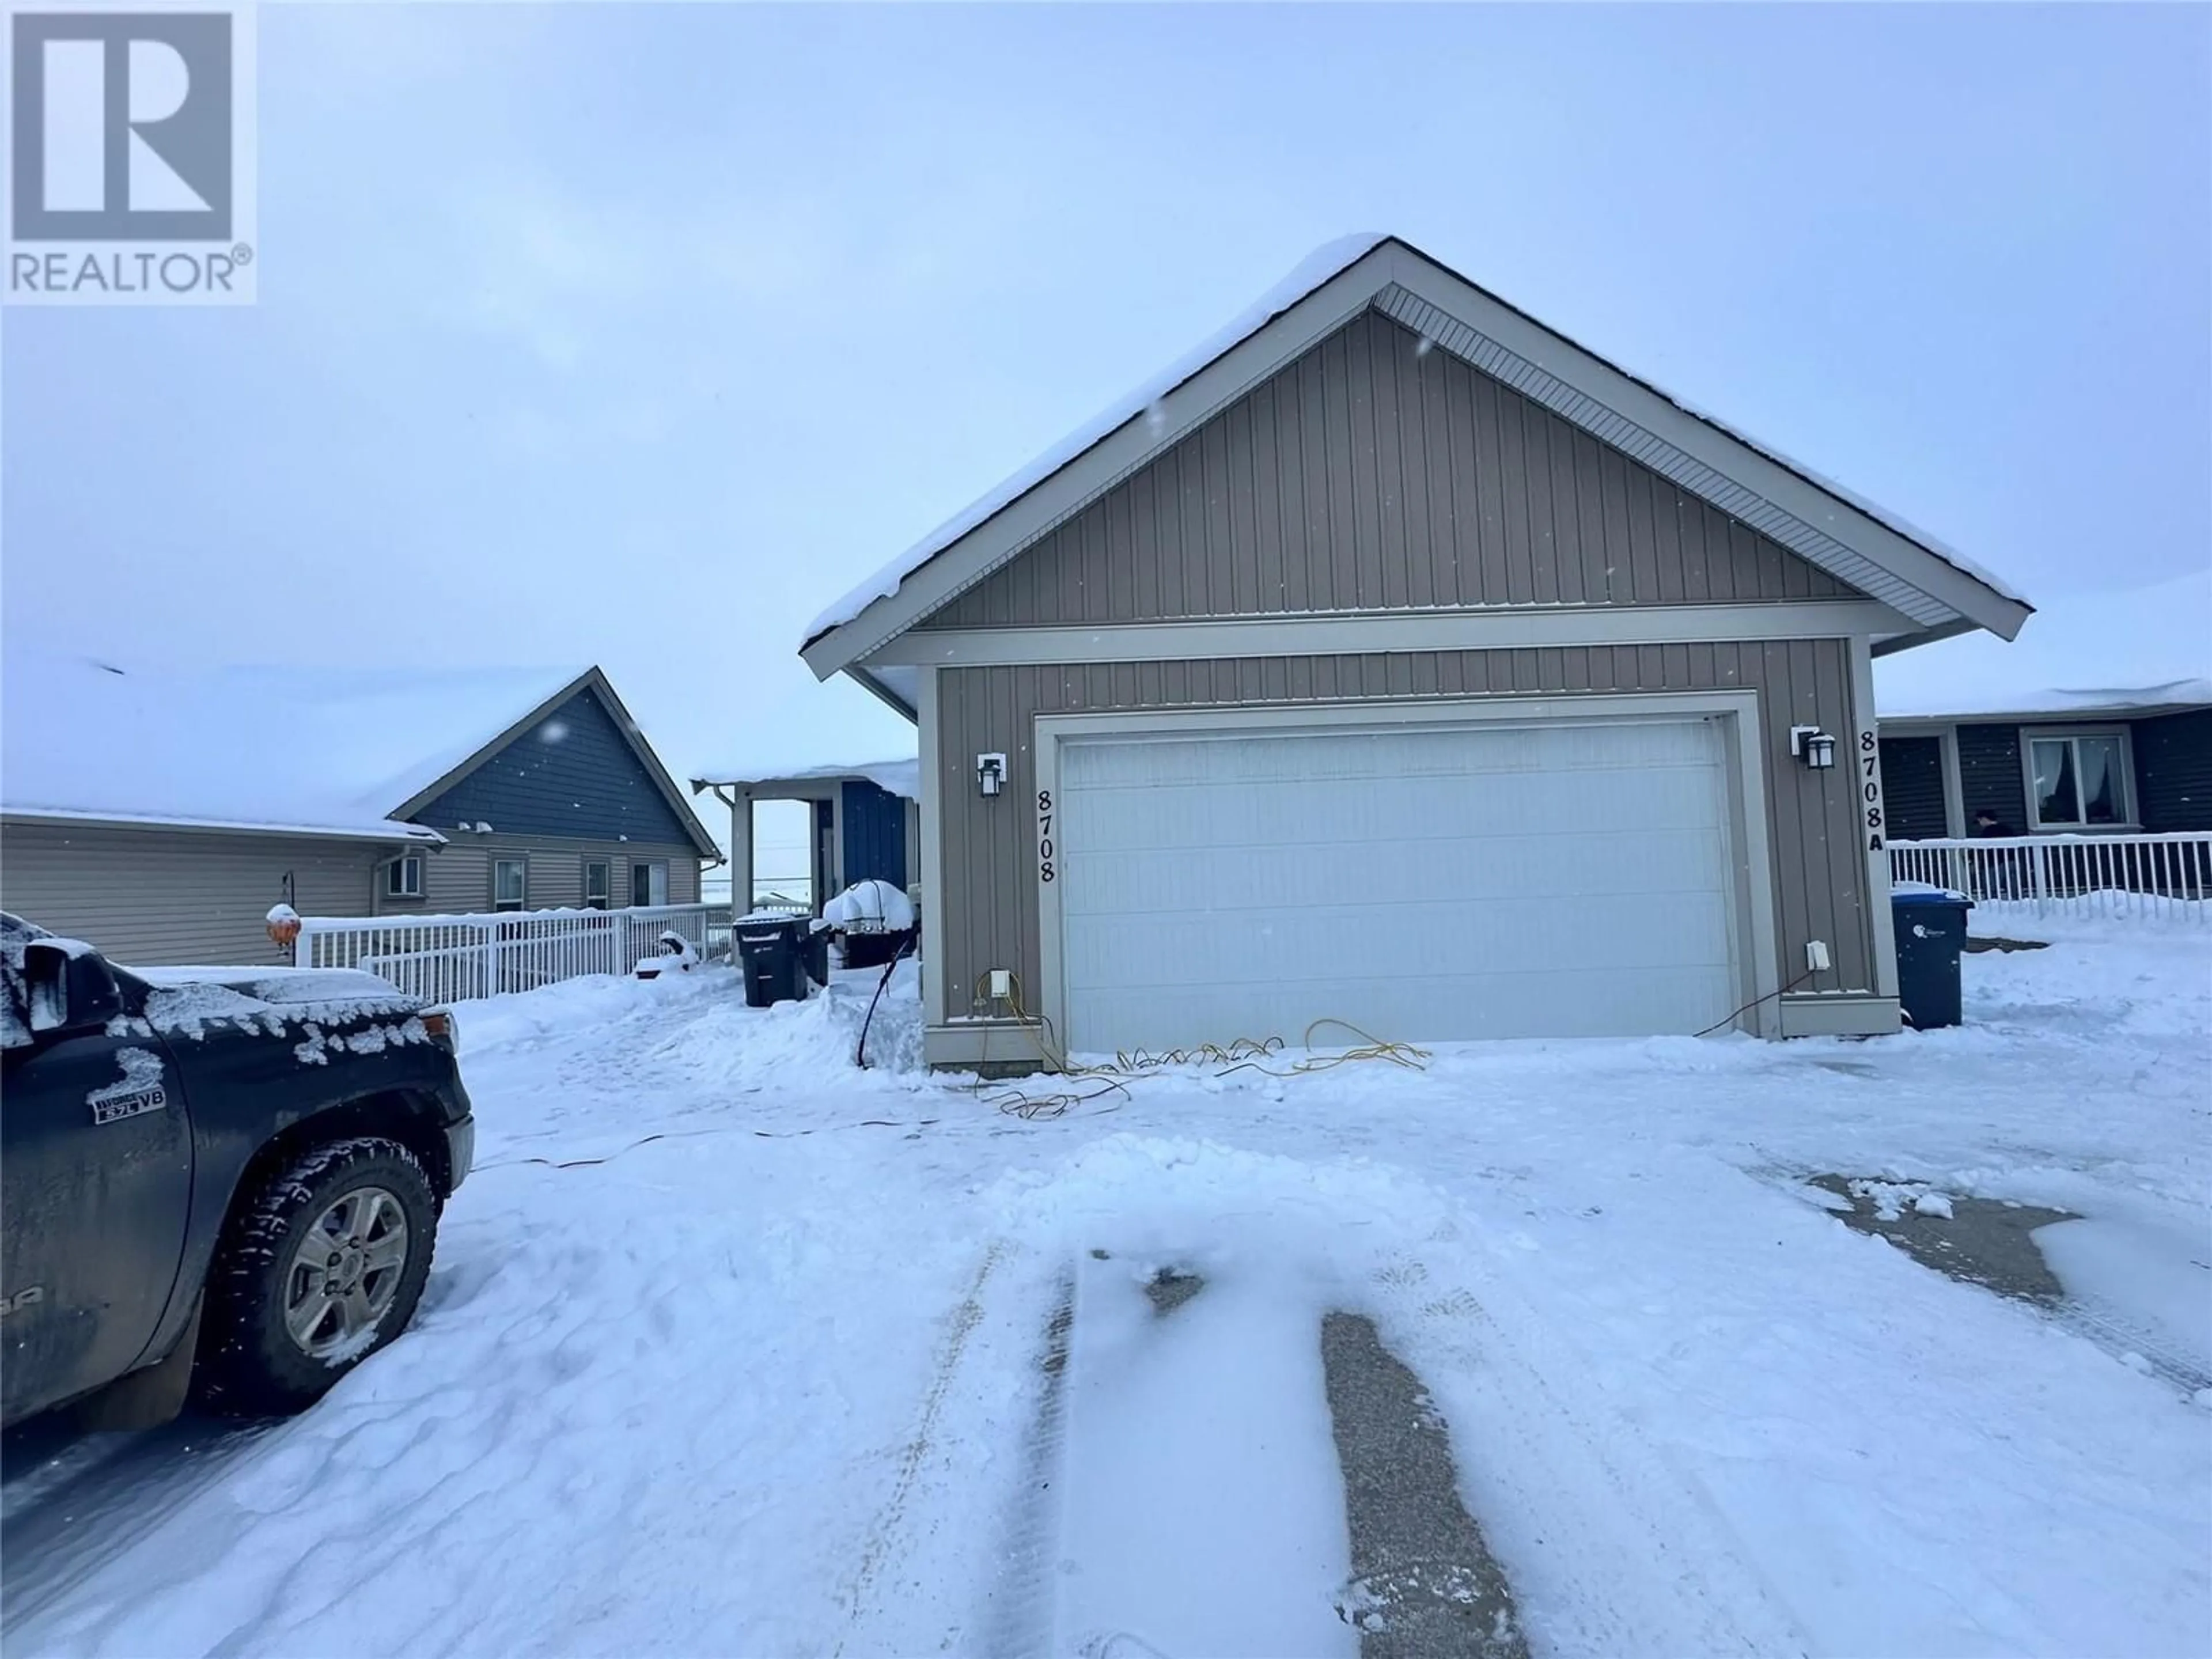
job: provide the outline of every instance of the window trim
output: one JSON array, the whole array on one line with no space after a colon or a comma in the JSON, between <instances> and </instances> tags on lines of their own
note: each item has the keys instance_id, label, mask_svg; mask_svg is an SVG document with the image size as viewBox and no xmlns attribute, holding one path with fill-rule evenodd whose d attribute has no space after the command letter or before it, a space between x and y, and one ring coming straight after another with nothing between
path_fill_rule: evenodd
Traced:
<instances>
[{"instance_id":1,"label":"window trim","mask_svg":"<svg viewBox=\"0 0 2212 1659\"><path fill-rule=\"evenodd\" d=\"M529 860L527 854L495 854L489 862L490 910L495 914L526 911L529 907ZM521 895L518 902L503 902L499 896L501 867L506 865L514 865L520 869L522 877Z\"/></svg>"},{"instance_id":2,"label":"window trim","mask_svg":"<svg viewBox=\"0 0 2212 1659\"><path fill-rule=\"evenodd\" d=\"M581 860L581 885L582 904L585 908L603 911L611 908L611 873L613 860L606 856L586 856ZM603 890L595 898L592 891L592 873L595 868L603 872Z\"/></svg>"},{"instance_id":3,"label":"window trim","mask_svg":"<svg viewBox=\"0 0 2212 1659\"><path fill-rule=\"evenodd\" d=\"M2136 833L2142 830L2130 727L2124 723L2057 726L2021 726L2017 733L2022 776L2026 822L2030 834L2100 835ZM2041 817L2032 747L2036 741L2075 741L2084 738L2118 739L2120 759L2119 783L2123 799L2123 816L2112 823L2046 822ZM2082 773L2077 750L2073 760L2078 807Z\"/></svg>"},{"instance_id":4,"label":"window trim","mask_svg":"<svg viewBox=\"0 0 2212 1659\"><path fill-rule=\"evenodd\" d=\"M420 853L405 853L385 860L382 867L383 879L380 886L380 896L390 900L423 898L423 865ZM413 878L411 885L404 884L404 873L411 865ZM394 887L395 878L403 880L403 885Z\"/></svg>"}]
</instances>

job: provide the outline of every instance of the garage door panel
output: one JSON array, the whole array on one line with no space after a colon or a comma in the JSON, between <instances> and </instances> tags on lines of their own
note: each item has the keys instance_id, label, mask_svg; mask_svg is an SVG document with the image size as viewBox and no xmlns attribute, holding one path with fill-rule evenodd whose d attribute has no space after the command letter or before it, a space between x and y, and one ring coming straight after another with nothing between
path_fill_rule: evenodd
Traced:
<instances>
[{"instance_id":1,"label":"garage door panel","mask_svg":"<svg viewBox=\"0 0 2212 1659\"><path fill-rule=\"evenodd\" d=\"M1368 780L1336 790L1317 790L1317 782L1282 780L1224 787L1184 784L1123 786L1081 792L1082 814L1061 811L1058 839L1069 854L1139 845L1155 849L1279 844L1285 821L1296 817L1309 841L1359 842L1385 838L1460 841L1470 836L1510 835L1533 820L1570 831L1590 818L1588 774L1570 773L1474 780L1445 776L1389 781ZM1711 768L1671 767L1630 775L1607 798L1608 817L1589 827L1617 828L1622 813L1651 831L1711 827L1713 773Z\"/></svg>"},{"instance_id":2,"label":"garage door panel","mask_svg":"<svg viewBox=\"0 0 2212 1659\"><path fill-rule=\"evenodd\" d=\"M1570 975L1528 975L1505 979L1473 975L1415 980L1395 976L1340 982L1320 1000L1304 984L1285 984L1254 999L1241 988L1197 987L1181 994L1193 1035L1127 1037L1115 1042L1085 1042L1080 1052L1104 1052L1143 1047L1155 1049L1279 1036L1297 1046L1316 1019L1338 1018L1382 1040L1443 1040L1407 1038L1407 1030L1450 1030L1458 1042L1543 1036L1562 1038L1619 1036L1613 1008ZM1689 975L1668 967L1615 975L1613 982L1668 1030L1693 1033L1722 1017L1707 1010L1729 1007L1725 970ZM1103 1030L1139 1030L1155 1019L1153 1006L1140 992L1094 992L1092 1017ZM1345 1047L1360 1040L1339 1029L1326 1029L1313 1035L1317 1047Z\"/></svg>"},{"instance_id":3,"label":"garage door panel","mask_svg":"<svg viewBox=\"0 0 2212 1659\"><path fill-rule=\"evenodd\" d=\"M1314 1018L1348 1018L1379 1035L1411 1040L1693 1031L1725 1017L1738 1000L1726 781L1717 724L1680 720L1513 727L1413 725L1382 732L1248 733L1199 738L1064 741L1058 749L1057 878L1064 1010L1073 1048L1156 1048L1272 1035L1296 1042Z\"/></svg>"},{"instance_id":4,"label":"garage door panel","mask_svg":"<svg viewBox=\"0 0 2212 1659\"><path fill-rule=\"evenodd\" d=\"M1291 981L1318 982L1407 974L1516 973L1575 970L1600 975L1616 968L1727 968L1729 961L1728 908L1712 895L1682 894L1407 905L1390 911L1349 906L1239 915L1189 912L1103 918L1071 934L1066 969L1070 994L1126 983L1129 962L1149 957L1148 982L1162 988L1211 984L1255 987Z\"/></svg>"},{"instance_id":5,"label":"garage door panel","mask_svg":"<svg viewBox=\"0 0 2212 1659\"><path fill-rule=\"evenodd\" d=\"M1475 856L1454 845L1439 850L1439 837L1342 843L1340 867L1363 902L1380 905L1427 905L1480 898L1608 896L1648 891L1709 891L1721 838L1710 830L1680 830L1623 837L1618 830L1579 832L1602 842L1581 860L1561 858L1558 836L1487 836ZM1187 848L1172 861L1146 853L1069 852L1063 862L1061 902L1066 918L1200 911L1273 910L1304 873L1314 847Z\"/></svg>"},{"instance_id":6,"label":"garage door panel","mask_svg":"<svg viewBox=\"0 0 2212 1659\"><path fill-rule=\"evenodd\" d=\"M1445 776L1682 765L1707 766L1712 760L1707 721L1655 720L1601 725L1559 723L1485 731L1479 746L1437 744L1435 731L1398 730L1388 732L1269 736L1237 733L1141 742L1071 744L1062 751L1061 781L1069 789L1185 783L1212 785L1335 777L1411 778L1428 774Z\"/></svg>"}]
</instances>

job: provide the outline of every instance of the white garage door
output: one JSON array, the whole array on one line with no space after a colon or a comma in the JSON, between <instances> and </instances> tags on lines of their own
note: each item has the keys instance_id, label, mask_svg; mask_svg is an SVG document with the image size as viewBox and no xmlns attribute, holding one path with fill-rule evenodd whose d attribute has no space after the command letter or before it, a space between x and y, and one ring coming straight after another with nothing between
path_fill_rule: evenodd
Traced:
<instances>
[{"instance_id":1,"label":"white garage door","mask_svg":"<svg viewBox=\"0 0 2212 1659\"><path fill-rule=\"evenodd\" d=\"M1382 1036L1408 1041L1694 1032L1724 1018L1737 1004L1721 724L1694 720L1156 739L1066 739L1059 745L1058 897L1069 1047L1085 1053L1279 1036L1296 1045L1311 1020L1335 1016Z\"/></svg>"}]
</instances>

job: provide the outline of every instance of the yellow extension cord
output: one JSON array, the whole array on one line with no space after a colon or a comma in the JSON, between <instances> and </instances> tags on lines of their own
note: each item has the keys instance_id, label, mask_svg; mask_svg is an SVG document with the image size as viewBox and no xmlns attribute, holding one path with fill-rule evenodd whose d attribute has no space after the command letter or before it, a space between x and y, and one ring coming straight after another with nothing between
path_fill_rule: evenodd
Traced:
<instances>
[{"instance_id":1,"label":"yellow extension cord","mask_svg":"<svg viewBox=\"0 0 2212 1659\"><path fill-rule=\"evenodd\" d=\"M1352 1061L1382 1060L1413 1071L1425 1071L1431 1053L1414 1045L1381 1039L1347 1021L1328 1016L1315 1020L1305 1029L1304 1048L1311 1050L1315 1032L1334 1026L1363 1039L1362 1043L1334 1054L1306 1056L1279 1067L1268 1063L1286 1048L1282 1037L1237 1037L1225 1046L1210 1042L1156 1053L1146 1050L1118 1051L1112 1064L1074 1065L1059 1048L1048 1020L1029 1014L1022 1002L1019 976L1010 975L1009 1002L1018 1024L1029 1034L1042 1060L1057 1074L1070 1079L1102 1080L1101 1086L1085 1091L1060 1090L1038 1094L1012 1085L985 1092L986 1084L979 1079L976 1091L994 1109L1027 1120L1062 1115L1072 1108L1115 1092L1127 1097L1128 1083L1172 1069L1202 1064L1219 1066L1217 1079L1248 1069L1283 1079L1325 1071ZM977 979L971 995L981 1000L988 977Z\"/></svg>"}]
</instances>

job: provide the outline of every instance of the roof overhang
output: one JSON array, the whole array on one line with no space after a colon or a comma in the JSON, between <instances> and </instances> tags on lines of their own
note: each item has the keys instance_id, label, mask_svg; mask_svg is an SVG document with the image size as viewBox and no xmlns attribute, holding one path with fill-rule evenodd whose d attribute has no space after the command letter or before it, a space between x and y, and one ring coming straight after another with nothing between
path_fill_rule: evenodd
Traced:
<instances>
[{"instance_id":1,"label":"roof overhang","mask_svg":"<svg viewBox=\"0 0 2212 1659\"><path fill-rule=\"evenodd\" d=\"M806 641L800 654L819 679L846 671L888 703L911 716L914 704L881 682L885 668L854 666L972 586L1359 313L1374 308L1420 334L1901 614L1916 630L1885 641L1892 650L1923 631L1987 629L2011 640L2033 610L2025 600L1928 536L1589 351L1401 240L1387 238L1270 315L1157 398L1148 399L1080 452L939 546L927 543L911 551L886 592Z\"/></svg>"},{"instance_id":2,"label":"roof overhang","mask_svg":"<svg viewBox=\"0 0 2212 1659\"><path fill-rule=\"evenodd\" d=\"M870 763L827 765L773 776L744 777L716 775L690 779L691 793L731 791L760 800L793 799L808 800L830 799L846 783L866 782L906 799L919 799L919 760L915 757L903 757Z\"/></svg>"},{"instance_id":3,"label":"roof overhang","mask_svg":"<svg viewBox=\"0 0 2212 1659\"><path fill-rule=\"evenodd\" d=\"M2130 721L2212 709L2212 702L2183 701L2161 703L2091 703L2058 708L2029 705L1951 713L1898 714L1877 714L1877 725L1901 729L1919 727L1939 728L1961 725L2010 724L2070 725Z\"/></svg>"},{"instance_id":4,"label":"roof overhang","mask_svg":"<svg viewBox=\"0 0 2212 1659\"><path fill-rule=\"evenodd\" d=\"M435 847L446 844L447 837L425 826L388 820L358 825L321 825L154 815L120 816L100 811L50 808L0 806L0 821L14 823L94 827L136 831L172 831L255 835L363 842L389 842Z\"/></svg>"}]
</instances>

